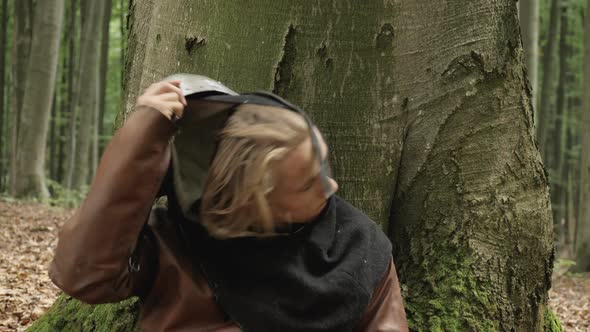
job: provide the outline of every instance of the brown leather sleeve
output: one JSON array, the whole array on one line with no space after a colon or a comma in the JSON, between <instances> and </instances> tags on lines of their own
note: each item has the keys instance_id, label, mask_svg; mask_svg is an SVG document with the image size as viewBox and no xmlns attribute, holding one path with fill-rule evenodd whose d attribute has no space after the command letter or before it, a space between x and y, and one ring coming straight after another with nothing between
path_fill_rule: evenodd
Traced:
<instances>
[{"instance_id":1,"label":"brown leather sleeve","mask_svg":"<svg viewBox=\"0 0 590 332\"><path fill-rule=\"evenodd\" d=\"M60 231L58 243L50 268L49 275L53 282L66 293L87 303L99 303L120 301L133 295L144 286L139 284L146 278L151 278L145 275L150 270L149 266L140 266L139 272L131 272L129 268L129 259L136 245L140 232L150 213L153 200L170 163L170 151L169 142L175 131L175 126L157 110L146 108L138 108L117 132L105 150L86 199L72 218L66 222ZM140 264L148 264L147 253L139 258ZM146 251L154 251L154 248L148 245Z\"/></svg>"},{"instance_id":2,"label":"brown leather sleeve","mask_svg":"<svg viewBox=\"0 0 590 332\"><path fill-rule=\"evenodd\" d=\"M361 332L397 332L408 331L408 327L405 314L399 283L394 264L392 260L387 271L384 276L380 284L375 290L368 306L362 318L360 323L357 327L356 331Z\"/></svg>"}]
</instances>

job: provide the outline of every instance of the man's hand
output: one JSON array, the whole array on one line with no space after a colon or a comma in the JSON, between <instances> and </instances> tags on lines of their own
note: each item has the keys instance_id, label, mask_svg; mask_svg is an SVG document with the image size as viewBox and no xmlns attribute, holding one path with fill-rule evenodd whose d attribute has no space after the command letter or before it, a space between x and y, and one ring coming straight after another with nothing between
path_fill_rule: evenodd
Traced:
<instances>
[{"instance_id":1,"label":"man's hand","mask_svg":"<svg viewBox=\"0 0 590 332\"><path fill-rule=\"evenodd\" d=\"M152 108L160 112L169 119L174 122L182 117L187 102L180 88L179 89L180 81L178 80L172 80L168 81L163 81L155 83L148 87L142 95L137 98L136 108L145 107Z\"/></svg>"}]
</instances>

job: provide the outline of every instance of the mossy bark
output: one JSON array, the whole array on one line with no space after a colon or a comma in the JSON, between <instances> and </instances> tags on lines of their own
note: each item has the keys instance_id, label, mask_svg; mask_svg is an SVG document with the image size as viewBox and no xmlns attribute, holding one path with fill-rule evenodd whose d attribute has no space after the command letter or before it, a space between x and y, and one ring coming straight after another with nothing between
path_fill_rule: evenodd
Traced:
<instances>
[{"instance_id":1,"label":"mossy bark","mask_svg":"<svg viewBox=\"0 0 590 332\"><path fill-rule=\"evenodd\" d=\"M549 310L545 310L545 326L543 331L546 332L563 332L564 330L559 320L555 315L554 313Z\"/></svg>"},{"instance_id":2,"label":"mossy bark","mask_svg":"<svg viewBox=\"0 0 590 332\"><path fill-rule=\"evenodd\" d=\"M57 300L44 316L37 320L31 327L27 329L27 332L56 332L67 331L90 332L125 332L140 331L136 326L137 320L137 315L139 303L136 299L131 299L121 303L101 305L88 305L75 300L68 296L62 295Z\"/></svg>"},{"instance_id":3,"label":"mossy bark","mask_svg":"<svg viewBox=\"0 0 590 332\"><path fill-rule=\"evenodd\" d=\"M429 1L262 1L168 0L164 1L132 1L124 105L119 124L132 109L137 96L148 85L174 72L200 73L219 80L237 91L272 90L303 107L313 118L328 139L335 176L341 187L340 195L375 219L391 236L411 328L421 331L539 331L548 327L546 305L553 261L548 183L533 136L533 117L516 12L516 3L511 0L479 0L467 2Z\"/></svg>"},{"instance_id":4,"label":"mossy bark","mask_svg":"<svg viewBox=\"0 0 590 332\"><path fill-rule=\"evenodd\" d=\"M411 325L419 330L440 331L542 331L553 263L552 226L547 177L536 146L530 92L526 78L515 1L481 1L428 4L424 2L402 2L399 7L397 43L402 46L396 56L398 88L400 99L407 100L408 124L391 218L391 235Z\"/></svg>"}]
</instances>

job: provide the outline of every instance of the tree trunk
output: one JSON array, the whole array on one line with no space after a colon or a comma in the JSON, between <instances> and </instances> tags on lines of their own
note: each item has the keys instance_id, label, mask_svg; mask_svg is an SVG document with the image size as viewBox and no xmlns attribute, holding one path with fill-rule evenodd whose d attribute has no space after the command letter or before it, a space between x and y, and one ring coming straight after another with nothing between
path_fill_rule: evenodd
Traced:
<instances>
[{"instance_id":1,"label":"tree trunk","mask_svg":"<svg viewBox=\"0 0 590 332\"><path fill-rule=\"evenodd\" d=\"M1 148L2 152L1 158L4 160L3 167L3 192L7 193L11 193L10 173L11 175L12 136L12 132L14 89L14 74L13 61L12 57L14 53L15 21L14 14L14 3L10 1L7 4L7 27L5 45L5 61L2 65L5 67L4 86L2 87L4 90L4 113L3 144Z\"/></svg>"},{"instance_id":2,"label":"tree trunk","mask_svg":"<svg viewBox=\"0 0 590 332\"><path fill-rule=\"evenodd\" d=\"M126 48L126 43L127 37L126 30L127 32L126 8L128 8L130 4L130 0L120 0L119 4L120 8L120 24L121 46L120 44L121 49L120 64L123 71L125 70Z\"/></svg>"},{"instance_id":3,"label":"tree trunk","mask_svg":"<svg viewBox=\"0 0 590 332\"><path fill-rule=\"evenodd\" d=\"M108 63L109 33L109 28L112 9L112 0L105 0L103 3L103 14L100 27L101 31L101 35L100 54L98 98L97 111L93 120L95 124L93 128L92 146L90 152L90 158L91 172L89 172L89 176L88 183L90 183L96 171L98 164L99 154L102 150L102 138L104 134L103 126L106 104L106 95L107 81Z\"/></svg>"},{"instance_id":4,"label":"tree trunk","mask_svg":"<svg viewBox=\"0 0 590 332\"><path fill-rule=\"evenodd\" d=\"M527 72L532 91L531 103L535 111L535 123L538 123L538 117L537 113L538 107L536 102L538 93L538 66L539 24L539 0L519 0L520 12L520 22L523 46L525 53Z\"/></svg>"},{"instance_id":5,"label":"tree trunk","mask_svg":"<svg viewBox=\"0 0 590 332\"><path fill-rule=\"evenodd\" d=\"M77 20L78 7L77 9L78 0L71 0L70 7L70 11L71 15L68 19L68 24L72 30L72 34L69 35L68 45L69 61L68 98L69 128L68 133L66 161L64 179L64 183L67 188L71 188L72 184L74 169L74 165L76 157L76 146L77 141L76 137L77 121L77 107L79 95L79 85L80 55L76 48L76 41L80 40L85 31L80 31L80 38L76 38L77 34ZM83 16L81 12L79 16Z\"/></svg>"},{"instance_id":6,"label":"tree trunk","mask_svg":"<svg viewBox=\"0 0 590 332\"><path fill-rule=\"evenodd\" d=\"M49 157L51 161L50 174L51 179L61 184L63 177L64 156L66 140L65 134L69 115L69 99L68 92L70 70L69 66L70 58L70 46L69 42L75 34L75 30L71 29L72 6L73 0L64 0L64 29L62 32L60 43L60 51L61 55L58 73L59 77L56 83L56 105L55 116L53 117L52 130L55 136L52 143L54 146Z\"/></svg>"},{"instance_id":7,"label":"tree trunk","mask_svg":"<svg viewBox=\"0 0 590 332\"><path fill-rule=\"evenodd\" d=\"M94 151L94 164L95 168L98 161L98 157L102 152L104 144L102 140L105 134L104 129L104 118L106 110L106 94L108 78L107 77L109 62L109 43L110 35L109 31L112 9L112 0L104 0L104 9L102 25L102 32L101 37L102 41L101 46L100 81L100 86L98 124L97 130L98 136L98 145L96 151Z\"/></svg>"},{"instance_id":8,"label":"tree trunk","mask_svg":"<svg viewBox=\"0 0 590 332\"><path fill-rule=\"evenodd\" d=\"M13 57L14 79L13 116L12 120L11 147L11 166L10 175L11 193L14 194L16 190L16 177L17 167L19 130L21 125L21 114L22 104L25 87L28 61L32 36L33 20L33 4L32 0L20 0L15 2L14 6L15 14L15 33L14 42L15 44Z\"/></svg>"},{"instance_id":9,"label":"tree trunk","mask_svg":"<svg viewBox=\"0 0 590 332\"><path fill-rule=\"evenodd\" d=\"M573 117L573 108L570 102L568 101L566 111L567 115L564 121L568 124L565 126L564 141L565 139L564 146L565 148L563 157L564 161L561 172L561 177L563 182L562 191L562 199L561 203L564 207L563 218L564 218L563 241L564 246L562 251L563 255L559 254L558 257L570 260L574 258L574 252L573 247L575 230L573 221L574 221L573 186L573 180L572 175L574 172L574 166L575 162L574 158L570 157L571 152L574 148L573 141L573 129L571 124L573 121L569 119Z\"/></svg>"},{"instance_id":10,"label":"tree trunk","mask_svg":"<svg viewBox=\"0 0 590 332\"><path fill-rule=\"evenodd\" d=\"M5 185L4 181L6 177L5 171L6 169L4 157L4 131L6 114L5 105L5 88L6 68L5 64L6 64L7 36L8 20L8 0L2 0L1 5L1 20L2 20L0 28L0 192L5 191Z\"/></svg>"},{"instance_id":11,"label":"tree trunk","mask_svg":"<svg viewBox=\"0 0 590 332\"><path fill-rule=\"evenodd\" d=\"M576 228L575 248L576 258L576 264L575 269L579 271L590 271L590 0L589 0L587 6L586 12L584 40L584 88L583 92L584 100L584 109L582 113L582 118L579 126L581 138L581 153L580 176L579 205L578 217Z\"/></svg>"},{"instance_id":12,"label":"tree trunk","mask_svg":"<svg viewBox=\"0 0 590 332\"><path fill-rule=\"evenodd\" d=\"M534 142L532 106L527 82L514 0L480 0L457 3L443 1L406 1L322 2L262 0L254 1L168 0L164 1L133 1L125 78L125 107L119 120L132 111L137 95L153 82L175 72L199 73L215 78L238 91L273 90L307 110L329 141L334 173L342 188L339 194L373 218L392 235L410 326L418 331L542 331L555 325L546 306L552 267L552 233L547 180Z\"/></svg>"},{"instance_id":13,"label":"tree trunk","mask_svg":"<svg viewBox=\"0 0 590 332\"><path fill-rule=\"evenodd\" d=\"M61 104L59 110L59 116L60 120L58 130L58 142L56 162L55 179L59 183L64 184L65 152L67 141L66 135L70 116L71 104L71 94L73 82L74 45L73 41L75 40L74 36L76 35L75 22L76 13L75 0L68 0L65 13L66 17L64 36L63 34L64 52L61 74L62 76L62 81L61 85L63 89L62 93Z\"/></svg>"},{"instance_id":14,"label":"tree trunk","mask_svg":"<svg viewBox=\"0 0 590 332\"><path fill-rule=\"evenodd\" d=\"M546 156L546 163L550 169L553 179L551 186L551 193L554 223L561 226L564 222L564 207L562 204L562 200L564 193L564 179L561 177L563 166L565 162L564 135L567 129L567 110L566 95L568 80L567 81L568 69L568 44L567 40L568 22L568 7L567 0L562 2L561 11L560 36L559 49L559 77L557 89L555 120L555 124L552 133L552 139L553 145L551 150L552 154ZM559 237L564 234L558 234Z\"/></svg>"},{"instance_id":15,"label":"tree trunk","mask_svg":"<svg viewBox=\"0 0 590 332\"><path fill-rule=\"evenodd\" d=\"M400 49L396 56L398 97L405 101L408 123L392 212L392 238L400 276L405 289L406 309L414 327L419 330L464 331L542 331L550 326L544 319L553 263L552 230L547 178L534 142L532 106L524 70L514 1L482 1L442 6L437 0L427 6L420 2L406 2L400 13L408 13L397 18L396 43Z\"/></svg>"},{"instance_id":16,"label":"tree trunk","mask_svg":"<svg viewBox=\"0 0 590 332\"><path fill-rule=\"evenodd\" d=\"M17 158L17 164L15 187L15 197L32 197L46 199L48 194L45 182L45 156L47 132L50 112L55 85L58 59L60 35L63 18L64 0L47 0L36 3L33 34L29 63L22 108L21 126L19 130L18 141L19 152Z\"/></svg>"},{"instance_id":17,"label":"tree trunk","mask_svg":"<svg viewBox=\"0 0 590 332\"><path fill-rule=\"evenodd\" d=\"M77 189L81 189L87 182L89 171L89 161L91 142L98 104L99 74L100 34L100 24L102 17L103 4L96 1L86 1L84 11L86 12L82 34L80 61L80 73L78 81L80 85L78 103L77 107L80 113L79 126L80 130L77 131L77 141L72 178L72 188Z\"/></svg>"},{"instance_id":18,"label":"tree trunk","mask_svg":"<svg viewBox=\"0 0 590 332\"><path fill-rule=\"evenodd\" d=\"M546 160L546 139L548 132L548 128L551 123L551 105L555 80L554 56L556 47L559 19L560 0L551 0L550 19L548 27L547 42L546 46L543 51L543 58L542 62L543 68L543 78L540 93L540 100L538 116L537 137L538 145L544 161Z\"/></svg>"},{"instance_id":19,"label":"tree trunk","mask_svg":"<svg viewBox=\"0 0 590 332\"><path fill-rule=\"evenodd\" d=\"M58 108L57 101L59 98L58 94L59 88L59 80L56 80L53 98L50 113L49 137L48 146L49 153L48 157L49 161L49 179L55 179L55 168L57 155L56 150L57 145L56 142L57 138L56 125L58 113Z\"/></svg>"},{"instance_id":20,"label":"tree trunk","mask_svg":"<svg viewBox=\"0 0 590 332\"><path fill-rule=\"evenodd\" d=\"M66 132L67 124L66 120L69 116L69 102L68 88L70 84L68 80L70 68L69 67L69 60L70 56L67 44L69 38L66 38L65 43L66 43L65 52L63 59L62 72L62 87L63 87L61 104L58 110L58 116L60 120L57 129L57 152L54 178L53 179L59 183L63 183L63 179L65 159Z\"/></svg>"}]
</instances>

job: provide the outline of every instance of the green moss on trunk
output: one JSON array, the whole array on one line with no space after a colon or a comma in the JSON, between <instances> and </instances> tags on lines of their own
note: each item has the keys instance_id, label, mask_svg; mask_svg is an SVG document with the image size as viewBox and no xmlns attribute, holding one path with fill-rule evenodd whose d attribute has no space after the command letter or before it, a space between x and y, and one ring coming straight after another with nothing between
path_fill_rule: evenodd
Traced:
<instances>
[{"instance_id":1,"label":"green moss on trunk","mask_svg":"<svg viewBox=\"0 0 590 332\"><path fill-rule=\"evenodd\" d=\"M559 320L551 310L547 308L545 311L545 327L544 331L547 332L563 332L564 330Z\"/></svg>"},{"instance_id":2,"label":"green moss on trunk","mask_svg":"<svg viewBox=\"0 0 590 332\"><path fill-rule=\"evenodd\" d=\"M139 303L136 299L132 299L116 304L92 305L85 304L65 295L61 295L58 299L45 315L34 323L27 331L28 332L76 331L83 332L122 332L139 331L136 325L138 316Z\"/></svg>"},{"instance_id":3,"label":"green moss on trunk","mask_svg":"<svg viewBox=\"0 0 590 332\"><path fill-rule=\"evenodd\" d=\"M499 331L499 322L493 319L497 314L498 309L495 304L490 301L488 296L491 292L489 285L477 279L471 271L472 262L458 250L453 250L436 261L425 259L422 263L424 268L431 272L427 274L423 273L426 282L413 284L412 289L405 289L406 307L410 326L420 330L425 329L436 332L451 331Z\"/></svg>"}]
</instances>

